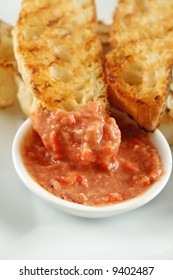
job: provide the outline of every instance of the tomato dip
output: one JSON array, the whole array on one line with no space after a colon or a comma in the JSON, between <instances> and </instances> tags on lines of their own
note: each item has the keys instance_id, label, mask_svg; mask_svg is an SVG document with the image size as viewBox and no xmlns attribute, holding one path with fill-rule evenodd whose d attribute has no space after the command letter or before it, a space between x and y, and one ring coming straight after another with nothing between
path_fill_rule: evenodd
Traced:
<instances>
[{"instance_id":1,"label":"tomato dip","mask_svg":"<svg viewBox=\"0 0 173 280\"><path fill-rule=\"evenodd\" d=\"M101 103L89 101L86 105L74 112L68 112L65 110L59 109L55 112L51 112L46 109L44 109L40 106L31 114L31 119L34 130L39 134L46 148L54 153L52 155L55 161L65 159L80 167L85 167L92 164L97 164L109 170L114 169L117 165L116 157L119 147L121 139L121 134L114 118L108 118L103 115Z\"/></svg>"},{"instance_id":2,"label":"tomato dip","mask_svg":"<svg viewBox=\"0 0 173 280\"><path fill-rule=\"evenodd\" d=\"M137 196L147 190L152 184L159 179L163 172L163 169L159 155L156 149L151 142L149 134L140 129L133 122L127 122L125 118L120 115L116 116L116 122L113 117L107 118L102 115L100 103L91 102L75 112L67 112L59 109L57 112L51 112L40 107L31 117L33 127L26 134L21 145L22 156L26 168L36 182L37 182L46 190L56 196L66 200L81 204L92 206L106 206L121 202Z\"/></svg>"}]
</instances>

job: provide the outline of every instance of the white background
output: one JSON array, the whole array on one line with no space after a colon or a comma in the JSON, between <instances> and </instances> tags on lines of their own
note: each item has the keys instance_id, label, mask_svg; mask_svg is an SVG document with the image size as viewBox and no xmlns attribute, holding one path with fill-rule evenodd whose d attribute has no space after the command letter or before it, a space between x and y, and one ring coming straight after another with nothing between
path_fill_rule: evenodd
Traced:
<instances>
[{"instance_id":1,"label":"white background","mask_svg":"<svg viewBox=\"0 0 173 280\"><path fill-rule=\"evenodd\" d=\"M14 135L17 129L24 119L17 104L13 107L5 110L0 110L0 259L41 259L54 259L58 260L75 259L94 259L101 260L108 259L117 260L130 259L128 260L139 259L153 260L162 259L173 259L173 174L164 190L152 201L146 205L130 213L110 218L102 219L86 219L74 217L59 211L38 198L25 187L18 177L14 169L11 156L11 147ZM10 23L14 23L16 19L20 4L20 0L0 0L0 17ZM109 22L115 5L116 1L112 0L97 0L99 17Z\"/></svg>"}]
</instances>

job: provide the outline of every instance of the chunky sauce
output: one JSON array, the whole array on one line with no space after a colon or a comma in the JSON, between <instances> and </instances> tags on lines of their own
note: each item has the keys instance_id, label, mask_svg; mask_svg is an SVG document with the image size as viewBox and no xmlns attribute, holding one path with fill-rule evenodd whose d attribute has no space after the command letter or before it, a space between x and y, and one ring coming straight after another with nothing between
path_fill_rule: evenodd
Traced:
<instances>
[{"instance_id":1,"label":"chunky sauce","mask_svg":"<svg viewBox=\"0 0 173 280\"><path fill-rule=\"evenodd\" d=\"M50 112L41 109L39 118L42 119L42 124L37 123L32 115L32 121L36 129L43 139L32 129L29 130L21 146L23 159L25 165L28 171L37 182L45 189L55 195L63 199L86 205L97 206L103 206L121 202L137 196L147 190L153 183L159 179L163 172L162 165L157 151L150 141L150 136L132 123L126 122L121 116L115 117L120 130L118 128L113 118L105 119L101 117L100 106L90 102L89 107L84 107L79 113L65 113L61 111L57 114L50 115ZM83 121L79 121L81 119L81 113L83 117ZM120 142L120 132L121 130L121 145ZM57 119L60 127L57 127ZM85 139L84 144L81 139ZM62 124L60 120L63 120Z\"/></svg>"},{"instance_id":2,"label":"chunky sauce","mask_svg":"<svg viewBox=\"0 0 173 280\"><path fill-rule=\"evenodd\" d=\"M52 151L52 155L55 161L60 160L67 160L80 167L87 167L90 165L97 164L108 170L114 169L117 165L116 157L119 147L121 139L121 134L114 118L106 118L102 113L102 107L100 103L93 102L89 101L85 106L74 112L68 112L59 108L56 112L51 112L39 106L31 116L31 119L34 130L39 134L45 146L48 150Z\"/></svg>"}]
</instances>

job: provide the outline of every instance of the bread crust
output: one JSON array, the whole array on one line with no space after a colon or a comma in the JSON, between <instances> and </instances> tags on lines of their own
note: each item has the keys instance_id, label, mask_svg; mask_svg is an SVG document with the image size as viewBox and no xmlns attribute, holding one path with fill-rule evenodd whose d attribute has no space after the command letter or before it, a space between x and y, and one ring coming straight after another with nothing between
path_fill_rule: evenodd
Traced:
<instances>
[{"instance_id":1,"label":"bread crust","mask_svg":"<svg viewBox=\"0 0 173 280\"><path fill-rule=\"evenodd\" d=\"M72 1L62 0L64 1L51 0L33 1L32 6L30 0L24 0L22 6L18 19L13 32L15 56L17 60L19 71L26 86L36 99L40 102L42 106L52 111L58 108L62 108L69 111L74 110L85 104L90 100L95 101L100 100L103 104L103 108L106 109L108 105L107 100L107 92L101 58L102 47L97 32L96 12L93 0L85 0L80 2L76 0Z\"/></svg>"},{"instance_id":2,"label":"bread crust","mask_svg":"<svg viewBox=\"0 0 173 280\"><path fill-rule=\"evenodd\" d=\"M154 131L159 125L165 110L167 98L171 80L171 72L173 61L173 19L172 15L173 3L167 0L165 1L154 0L148 1L142 0L140 1L120 0L114 16L114 21L111 28L110 42L112 50L106 55L105 66L106 79L109 86L108 88L111 105L127 113L134 118L137 123L143 128L148 131Z\"/></svg>"}]
</instances>

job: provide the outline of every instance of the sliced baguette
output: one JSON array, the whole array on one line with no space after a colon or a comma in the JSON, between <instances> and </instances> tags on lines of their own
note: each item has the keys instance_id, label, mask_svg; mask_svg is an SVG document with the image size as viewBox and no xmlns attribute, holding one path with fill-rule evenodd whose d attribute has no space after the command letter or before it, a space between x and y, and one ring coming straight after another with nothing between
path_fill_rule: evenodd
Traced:
<instances>
[{"instance_id":1,"label":"sliced baguette","mask_svg":"<svg viewBox=\"0 0 173 280\"><path fill-rule=\"evenodd\" d=\"M159 125L163 114L165 110L166 102L171 79L171 72L173 60L173 18L172 16L173 2L168 0L164 1L154 0L148 1L142 0L140 1L120 0L114 17L114 21L112 25L110 38L112 51L106 55L105 66L106 77L109 87L109 96L111 104L115 107L127 113L133 117L141 127L148 131L154 131Z\"/></svg>"},{"instance_id":2,"label":"sliced baguette","mask_svg":"<svg viewBox=\"0 0 173 280\"><path fill-rule=\"evenodd\" d=\"M24 83L20 75L19 75L17 76L16 77L16 81L18 88L17 96L19 101L20 106L24 114L28 117L30 116L31 111L34 100L34 98ZM103 47L103 54L107 53L110 48L109 39L109 33L110 27L104 23L100 21L99 20L97 27L97 31L101 42Z\"/></svg>"},{"instance_id":3,"label":"sliced baguette","mask_svg":"<svg viewBox=\"0 0 173 280\"><path fill-rule=\"evenodd\" d=\"M16 97L17 90L17 86L15 82L15 76L17 75L16 66L13 50L12 36L11 32L12 30L12 26L0 20L0 108L5 108L12 105L13 104Z\"/></svg>"},{"instance_id":4,"label":"sliced baguette","mask_svg":"<svg viewBox=\"0 0 173 280\"><path fill-rule=\"evenodd\" d=\"M159 126L159 128L162 132L170 145L173 145L173 80L171 80L170 90L169 91L166 103L166 108L164 112L162 119L161 117L161 122ZM109 26L105 25L103 22L99 22L99 26L98 30L103 47L104 51L104 55L105 54L109 51L110 47L109 36L109 30L110 32Z\"/></svg>"},{"instance_id":5,"label":"sliced baguette","mask_svg":"<svg viewBox=\"0 0 173 280\"><path fill-rule=\"evenodd\" d=\"M102 66L101 56L102 48L97 32L97 26L94 2L90 0L79 1L75 0L71 1L63 0L64 1L50 0L38 1L34 0L31 5L30 0L24 0L22 6L18 19L13 32L15 56L17 60L19 71L27 88L42 106L52 111L58 108L62 108L68 111L76 110L90 100L95 101L100 100L103 105L105 111L107 107L107 93Z\"/></svg>"}]
</instances>

